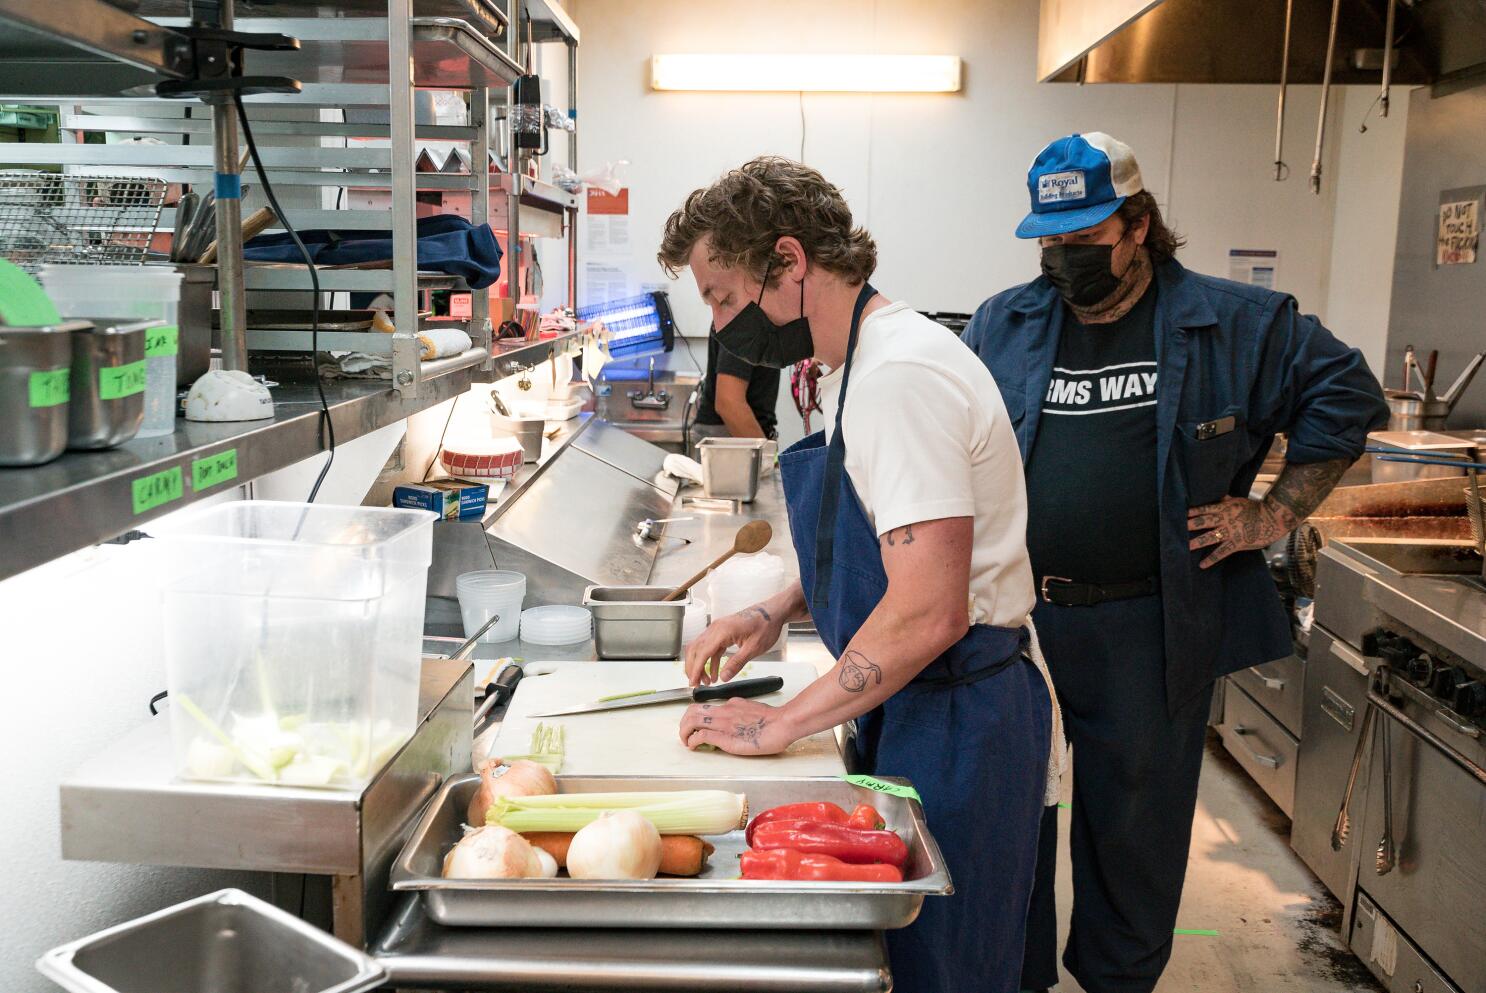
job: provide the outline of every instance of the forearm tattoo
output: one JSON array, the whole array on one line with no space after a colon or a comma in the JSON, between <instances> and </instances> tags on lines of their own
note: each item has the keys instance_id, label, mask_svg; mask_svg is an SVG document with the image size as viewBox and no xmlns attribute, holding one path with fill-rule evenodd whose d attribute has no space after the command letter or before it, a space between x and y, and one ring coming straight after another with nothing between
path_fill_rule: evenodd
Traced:
<instances>
[{"instance_id":1,"label":"forearm tattoo","mask_svg":"<svg viewBox=\"0 0 1486 993\"><path fill-rule=\"evenodd\" d=\"M1318 507L1332 490L1351 464L1351 460L1340 459L1306 465L1287 463L1267 494L1265 502L1274 506L1286 531L1292 530Z\"/></svg>"},{"instance_id":2,"label":"forearm tattoo","mask_svg":"<svg viewBox=\"0 0 1486 993\"><path fill-rule=\"evenodd\" d=\"M760 718L753 722L735 725L733 737L752 744L756 748L761 747L760 737L767 722L767 718Z\"/></svg>"},{"instance_id":3,"label":"forearm tattoo","mask_svg":"<svg viewBox=\"0 0 1486 993\"><path fill-rule=\"evenodd\" d=\"M845 690L852 693L861 693L874 680L877 685L881 685L883 678L882 669L860 652L849 649L843 656L840 663L841 667L838 676L838 683Z\"/></svg>"},{"instance_id":4,"label":"forearm tattoo","mask_svg":"<svg viewBox=\"0 0 1486 993\"><path fill-rule=\"evenodd\" d=\"M914 543L916 539L913 534L912 525L906 525L904 528L891 530L884 536L884 540L888 546L895 546L901 542L895 537L902 531L901 544L906 546Z\"/></svg>"}]
</instances>

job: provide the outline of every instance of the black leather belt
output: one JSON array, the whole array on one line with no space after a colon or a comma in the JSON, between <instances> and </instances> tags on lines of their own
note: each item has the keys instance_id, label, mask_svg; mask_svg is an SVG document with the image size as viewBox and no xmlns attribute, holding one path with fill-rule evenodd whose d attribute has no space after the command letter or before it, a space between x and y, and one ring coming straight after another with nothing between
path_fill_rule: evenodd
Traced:
<instances>
[{"instance_id":1,"label":"black leather belt","mask_svg":"<svg viewBox=\"0 0 1486 993\"><path fill-rule=\"evenodd\" d=\"M1060 577L1044 576L1040 585L1042 600L1047 603L1063 606L1092 606L1100 603L1152 595L1159 593L1159 578L1154 576L1132 581L1108 583L1083 583Z\"/></svg>"}]
</instances>

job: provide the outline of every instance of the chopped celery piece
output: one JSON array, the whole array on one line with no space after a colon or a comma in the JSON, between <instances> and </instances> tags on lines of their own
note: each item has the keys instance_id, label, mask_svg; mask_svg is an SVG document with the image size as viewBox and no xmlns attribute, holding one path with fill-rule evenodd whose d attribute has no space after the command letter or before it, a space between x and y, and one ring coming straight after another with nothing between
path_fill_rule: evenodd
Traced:
<instances>
[{"instance_id":1,"label":"chopped celery piece","mask_svg":"<svg viewBox=\"0 0 1486 993\"><path fill-rule=\"evenodd\" d=\"M254 775L267 782L274 782L277 777L275 769L261 758L246 751L235 742L189 697L182 693L176 693L173 700L180 706L223 746L230 750L238 761Z\"/></svg>"},{"instance_id":2,"label":"chopped celery piece","mask_svg":"<svg viewBox=\"0 0 1486 993\"><path fill-rule=\"evenodd\" d=\"M608 811L619 809L633 810L650 820L661 834L721 835L742 826L746 816L746 796L721 790L676 791L570 794L517 797L503 796L487 811L487 824L502 826L517 832L546 831L575 832Z\"/></svg>"}]
</instances>

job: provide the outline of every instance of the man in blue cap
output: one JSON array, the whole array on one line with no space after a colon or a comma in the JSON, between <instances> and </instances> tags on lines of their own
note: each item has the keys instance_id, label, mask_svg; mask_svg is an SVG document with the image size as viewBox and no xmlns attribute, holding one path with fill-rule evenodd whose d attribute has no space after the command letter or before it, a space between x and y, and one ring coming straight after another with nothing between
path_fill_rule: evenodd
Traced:
<instances>
[{"instance_id":1,"label":"man in blue cap","mask_svg":"<svg viewBox=\"0 0 1486 993\"><path fill-rule=\"evenodd\" d=\"M1041 151L1027 176L1032 208L1015 233L1040 242L1042 277L985 301L963 336L993 372L1016 431L1026 473L1029 508L1028 546L1040 597L1034 616L1059 697L1074 758L1071 848L1075 905L1064 963L1087 993L1144 993L1153 989L1168 959L1184 877L1213 684L1222 675L1290 654L1290 627L1260 552L1309 515L1363 451L1367 432L1387 421L1383 393L1359 352L1344 345L1286 294L1188 272L1173 256L1183 243L1167 226L1128 146L1100 132L1060 138ZM1044 816L1022 982L1028 990L1056 984L1057 935L1053 901L1057 819ZM1262 500L1248 498L1259 467L1277 433L1287 434L1286 466Z\"/></svg>"}]
</instances>

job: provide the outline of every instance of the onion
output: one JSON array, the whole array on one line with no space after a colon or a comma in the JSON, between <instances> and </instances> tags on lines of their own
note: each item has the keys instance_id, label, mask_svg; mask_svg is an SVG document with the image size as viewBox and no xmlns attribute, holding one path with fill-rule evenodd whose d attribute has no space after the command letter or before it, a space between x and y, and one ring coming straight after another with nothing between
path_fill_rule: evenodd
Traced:
<instances>
[{"instance_id":1,"label":"onion","mask_svg":"<svg viewBox=\"0 0 1486 993\"><path fill-rule=\"evenodd\" d=\"M551 854L542 848L537 846L533 846L536 855L541 864L541 876L545 878L556 878L559 868L557 861Z\"/></svg>"},{"instance_id":2,"label":"onion","mask_svg":"<svg viewBox=\"0 0 1486 993\"><path fill-rule=\"evenodd\" d=\"M481 783L471 800L467 812L468 823L473 826L486 825L488 811L499 796L527 796L556 794L557 790L555 778L547 768L535 762L520 759L509 763L499 758L489 758L479 766Z\"/></svg>"},{"instance_id":3,"label":"onion","mask_svg":"<svg viewBox=\"0 0 1486 993\"><path fill-rule=\"evenodd\" d=\"M445 856L443 867L443 878L464 879L501 879L539 877L544 875L544 864L534 848L519 834L497 826L485 826L470 832Z\"/></svg>"},{"instance_id":4,"label":"onion","mask_svg":"<svg viewBox=\"0 0 1486 993\"><path fill-rule=\"evenodd\" d=\"M604 813L576 833L568 850L566 861L569 877L589 879L653 879L658 872L662 857L662 844L659 832L649 820L632 810L617 810Z\"/></svg>"}]
</instances>

